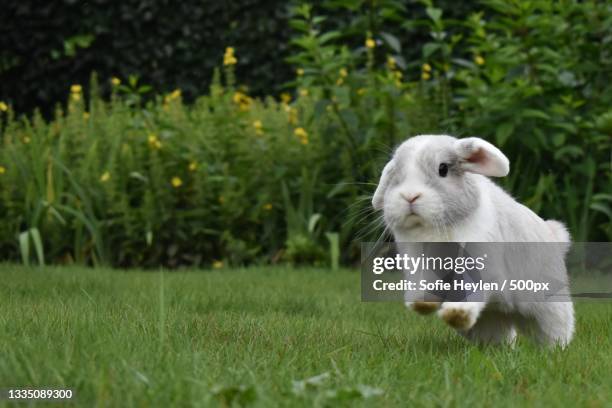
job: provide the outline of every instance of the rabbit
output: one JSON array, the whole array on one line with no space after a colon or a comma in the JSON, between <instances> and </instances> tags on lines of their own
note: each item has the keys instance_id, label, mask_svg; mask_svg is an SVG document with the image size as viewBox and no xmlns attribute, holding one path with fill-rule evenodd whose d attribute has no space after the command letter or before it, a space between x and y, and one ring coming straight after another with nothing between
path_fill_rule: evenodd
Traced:
<instances>
[{"instance_id":1,"label":"rabbit","mask_svg":"<svg viewBox=\"0 0 612 408\"><path fill-rule=\"evenodd\" d=\"M385 225L392 233L395 242L527 242L564 243L559 251L550 253L548 266L555 279L567 285L568 279L564 258L570 244L570 236L563 223L553 220L545 221L528 208L517 202L507 193L487 177L506 177L510 169L508 158L492 144L478 137L458 138L446 135L419 135L407 139L395 151L392 158L385 166L372 199L373 209L382 211ZM438 316L469 340L477 343L514 344L518 332L533 337L539 344L564 347L570 343L574 332L574 310L572 301L552 302L528 302L506 297L474 302L407 302L407 306L422 314L437 312ZM520 271L502 267L498 272L502 277L515 278Z\"/></svg>"}]
</instances>

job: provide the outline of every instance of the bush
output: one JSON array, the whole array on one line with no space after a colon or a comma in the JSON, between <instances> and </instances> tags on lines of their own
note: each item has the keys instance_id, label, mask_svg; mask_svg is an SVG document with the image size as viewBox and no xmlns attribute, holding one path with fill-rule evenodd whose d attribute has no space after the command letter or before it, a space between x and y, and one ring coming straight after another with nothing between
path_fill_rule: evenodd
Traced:
<instances>
[{"instance_id":1,"label":"bush","mask_svg":"<svg viewBox=\"0 0 612 408\"><path fill-rule=\"evenodd\" d=\"M463 23L446 18L443 10L426 1L420 19L397 25L404 10L392 1L382 1L376 11L382 31L353 32L351 27L336 23L331 29L322 10L303 3L292 10L293 52L289 60L296 68L295 95L258 99L236 84L234 71L242 55L232 48L225 49L223 78L217 73L208 94L187 107L179 90L149 100L150 87L133 78L104 82L114 90L108 103L99 97L98 84L93 80L87 102L81 86L73 86L66 112L58 108L54 120L44 121L39 113L30 118L16 118L12 106L1 104L0 201L0 249L12 258L37 256L39 260L127 265L214 265L286 261L296 263L320 264L337 261L340 247L344 263L359 260L359 242L384 238L380 217L371 214L370 196L393 147L410 135L425 133L477 134L494 142L508 154L514 170L501 183L519 199L543 216L567 222L575 240L612 240L612 171L609 160L612 149L612 90L607 72L612 72L610 51L612 7L593 1L570 1L560 5L543 2L482 2L483 12L474 13ZM416 27L430 31L431 41L424 43L419 60L408 61L401 45L402 31ZM337 2L356 13L362 1Z\"/></svg>"},{"instance_id":2,"label":"bush","mask_svg":"<svg viewBox=\"0 0 612 408\"><path fill-rule=\"evenodd\" d=\"M137 83L133 78L128 86L116 84L110 102L105 102L96 95L97 83L92 81L92 98L85 100L80 85L73 85L67 112L57 110L54 121L46 122L36 113L31 120L24 117L16 119L12 110L7 111L2 136L0 187L0 212L1 216L0 243L3 252L15 260L23 250L16 238L22 232L39 231L46 261L121 265L141 265L220 264L224 260L240 265L263 256L272 257L285 244L282 185L285 180L294 193L304 168L309 167L322 147L315 130L311 130L303 118L309 115L310 105L307 101L278 102L270 98L257 101L233 86L231 66L227 71L230 82L225 88L215 82L209 96L202 97L191 107L184 106L179 89L140 107Z\"/></svg>"},{"instance_id":3,"label":"bush","mask_svg":"<svg viewBox=\"0 0 612 408\"><path fill-rule=\"evenodd\" d=\"M166 0L127 0L123 1L97 0L83 3L72 0L60 0L43 3L30 0L5 0L0 18L1 33L0 42L0 100L9 101L16 111L30 113L37 106L47 118L52 117L54 105L64 99L65 89L73 83L87 83L90 73L95 70L103 77L137 75L158 92L167 92L180 87L187 102L207 92L213 71L226 45L234 46L240 54L237 70L242 81L253 95L279 94L292 76L290 66L284 61L289 55L289 4L297 2L251 0L227 1L183 1L178 3ZM317 2L317 8L327 12L326 29L347 25L352 28L345 36L345 41L361 44L361 31L388 27L406 43L419 44L426 40L426 32L416 27L402 31L402 23L422 16L423 8L409 4L408 9L398 1L371 2L353 1L343 2L327 1ZM442 3L446 12L458 17L473 9L472 5L447 0ZM419 45L406 48L407 58L412 59L419 50ZM386 12L397 9L393 25L389 26ZM106 96L109 88L103 86L102 91Z\"/></svg>"},{"instance_id":4,"label":"bush","mask_svg":"<svg viewBox=\"0 0 612 408\"><path fill-rule=\"evenodd\" d=\"M442 11L431 6L427 9L433 41L424 45L424 60L434 68L429 83L431 91L446 96L437 109L446 116L442 123L459 135L469 132L490 138L511 158L515 171L501 183L543 217L560 219L567 223L576 241L612 239L612 86L609 75L612 71L612 5L594 1L551 2L547 1L511 2L496 0L483 1L486 10L471 15L459 26L443 19ZM445 35L454 31L456 36Z\"/></svg>"},{"instance_id":5,"label":"bush","mask_svg":"<svg viewBox=\"0 0 612 408\"><path fill-rule=\"evenodd\" d=\"M41 107L45 116L52 116L54 104L63 100L66 88L73 83L87 83L93 69L103 77L137 75L159 92L168 92L179 87L189 102L208 91L213 70L227 45L234 46L240 54L237 69L244 83L248 85L251 93L261 95L278 93L283 83L290 79L290 67L282 61L286 57L289 34L287 6L283 1L244 0L236 1L209 1L128 0L122 1L98 0L87 2L64 0L43 3L29 0L3 0L0 22L3 34L0 38L0 100L9 101L18 112L29 112L36 107ZM109 89L103 84L105 94Z\"/></svg>"}]
</instances>

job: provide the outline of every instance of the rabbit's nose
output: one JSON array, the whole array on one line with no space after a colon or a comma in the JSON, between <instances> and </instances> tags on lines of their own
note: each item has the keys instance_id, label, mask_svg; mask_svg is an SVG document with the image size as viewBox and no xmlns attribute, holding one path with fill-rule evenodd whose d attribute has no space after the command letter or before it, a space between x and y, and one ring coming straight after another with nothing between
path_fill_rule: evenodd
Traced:
<instances>
[{"instance_id":1,"label":"rabbit's nose","mask_svg":"<svg viewBox=\"0 0 612 408\"><path fill-rule=\"evenodd\" d=\"M417 193L412 195L407 195L403 193L400 193L401 196L407 201L411 204L415 202L420 196L421 198L421 193Z\"/></svg>"}]
</instances>

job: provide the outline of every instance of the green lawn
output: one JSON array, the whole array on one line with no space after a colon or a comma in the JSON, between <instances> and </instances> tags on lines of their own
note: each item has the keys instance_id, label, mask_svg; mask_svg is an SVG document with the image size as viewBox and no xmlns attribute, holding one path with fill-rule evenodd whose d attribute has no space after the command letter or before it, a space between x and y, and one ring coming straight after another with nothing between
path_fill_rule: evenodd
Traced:
<instances>
[{"instance_id":1,"label":"green lawn","mask_svg":"<svg viewBox=\"0 0 612 408\"><path fill-rule=\"evenodd\" d=\"M612 303L577 303L577 337L566 351L541 349L522 339L515 348L479 348L466 343L436 318L419 316L404 309L401 304L360 302L360 275L353 271L332 272L313 269L258 268L239 270L172 272L111 271L76 268L31 269L0 264L0 387L73 387L78 405L131 406L199 406L243 404L257 406L472 406L612 406Z\"/></svg>"}]
</instances>

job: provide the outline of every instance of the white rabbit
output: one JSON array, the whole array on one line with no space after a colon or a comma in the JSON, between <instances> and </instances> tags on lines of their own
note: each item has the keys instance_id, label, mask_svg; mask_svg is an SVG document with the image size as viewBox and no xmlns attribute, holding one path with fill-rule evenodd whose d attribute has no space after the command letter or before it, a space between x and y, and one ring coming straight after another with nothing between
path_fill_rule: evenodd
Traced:
<instances>
[{"instance_id":1,"label":"white rabbit","mask_svg":"<svg viewBox=\"0 0 612 408\"><path fill-rule=\"evenodd\" d=\"M383 217L396 242L561 242L563 249L550 255L553 261L549 263L554 278L567 284L568 280L564 257L571 238L562 223L555 221L545 221L525 206L517 202L487 177L503 177L509 173L509 160L499 149L482 139L473 137L460 139L444 135L422 135L410 138L400 145L385 167L372 200L374 209L383 211ZM572 301L556 302L524 302L509 297L479 302L415 302L406 304L422 314L438 311L438 315L468 339L484 343L513 343L517 331L533 336L541 344L566 346L571 341L574 330L574 314ZM506 278L515 278L520 271L511 268L498 272Z\"/></svg>"}]
</instances>

